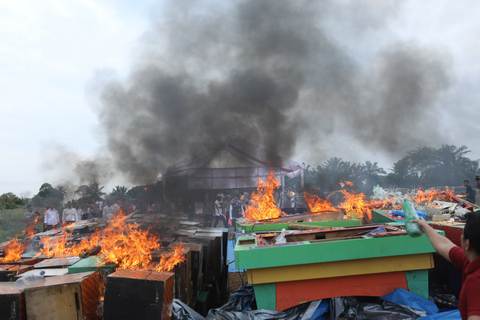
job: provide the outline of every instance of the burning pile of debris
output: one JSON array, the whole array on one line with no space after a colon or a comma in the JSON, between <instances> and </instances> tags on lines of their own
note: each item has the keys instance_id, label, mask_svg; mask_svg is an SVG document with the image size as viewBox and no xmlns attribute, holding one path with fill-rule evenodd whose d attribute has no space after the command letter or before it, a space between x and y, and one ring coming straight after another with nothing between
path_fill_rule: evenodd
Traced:
<instances>
[{"instance_id":1,"label":"burning pile of debris","mask_svg":"<svg viewBox=\"0 0 480 320\"><path fill-rule=\"evenodd\" d=\"M296 229L294 228L323 227L356 226L366 223L381 223L402 220L404 216L402 205L404 199L410 200L415 206L420 216L434 221L460 219L473 208L471 204L461 199L453 190L448 188L440 189L433 188L429 189L408 190L404 193L394 192L388 192L377 185L371 198L361 192L356 192L354 184L348 180L339 183L340 188L323 197L315 193L303 192L303 199L307 209L305 214L286 214L277 203L277 191L280 185L274 171L270 171L265 180L258 179L257 190L252 193L251 199L245 211L244 218L238 219L236 224L244 231L251 231L272 230L274 224L278 230L285 228Z\"/></svg>"},{"instance_id":2,"label":"burning pile of debris","mask_svg":"<svg viewBox=\"0 0 480 320\"><path fill-rule=\"evenodd\" d=\"M348 239L358 241L360 247L365 235L372 239L401 237L409 239L405 230L399 225L389 225L390 221L398 224L402 201L410 198L420 213L424 210L431 220L438 220L440 215L448 213L448 219L462 210L468 210L468 204L449 189L413 190L402 194L376 189L372 197L356 191L353 183L346 181L340 183L340 188L323 197L316 193L304 192L304 198L308 211L304 214L287 214L278 204L278 192L282 184L272 169L264 179L259 179L256 190L252 192L243 216L235 225L244 232L229 232L228 228L205 227L204 215L170 215L137 210L128 214L120 209L112 218L96 218L74 222L59 228L37 233L29 224L22 236L0 244L0 314L6 314L13 319L58 319L75 318L96 319L169 318L174 297L203 314L226 301L232 276L229 272L227 256L235 246L243 255L242 246L265 247L297 242L306 245L309 240L335 239L341 241ZM252 277L252 271L247 268L248 282L258 285ZM243 282L242 272L236 272ZM429 269L431 265L425 264L422 268ZM59 302L69 305L60 308ZM319 243L320 248L327 245ZM377 265L379 273L382 267Z\"/></svg>"},{"instance_id":3,"label":"burning pile of debris","mask_svg":"<svg viewBox=\"0 0 480 320\"><path fill-rule=\"evenodd\" d=\"M384 200L380 201L374 200L368 200L364 193L353 191L353 183L349 181L339 183L343 189L330 193L327 198L323 198L315 194L304 192L304 199L310 215L320 215L327 217L332 213L341 213L340 217L343 219L362 219L371 220L372 216L372 209L379 208L384 208L395 205L391 200ZM245 220L250 222L272 220L287 216L277 205L275 198L275 192L279 187L279 182L273 171L270 171L265 181L261 179L258 180L257 191L252 193L251 200L245 211ZM329 198L339 193L342 197L342 201L336 206Z\"/></svg>"},{"instance_id":4,"label":"burning pile of debris","mask_svg":"<svg viewBox=\"0 0 480 320\"><path fill-rule=\"evenodd\" d=\"M103 262L115 264L118 269L141 270L171 271L176 264L183 262L183 247L180 243L173 251L161 255L160 261L153 263L153 253L160 250L161 246L158 238L147 230L142 230L137 223L127 223L127 217L123 211L119 211L105 227L100 229L76 242L72 241L67 230L61 230L59 234L53 237L49 236L41 237L40 241L41 247L38 256L53 257L86 256L96 252Z\"/></svg>"},{"instance_id":5,"label":"burning pile of debris","mask_svg":"<svg viewBox=\"0 0 480 320\"><path fill-rule=\"evenodd\" d=\"M420 217L433 221L449 221L462 220L467 213L475 209L475 205L464 200L450 188L437 188L409 190L403 193L397 192L389 192L378 186L374 188L374 203L382 204L375 207L374 213L373 222L391 222L405 219L401 204L403 199L409 199L414 203Z\"/></svg>"},{"instance_id":6,"label":"burning pile of debris","mask_svg":"<svg viewBox=\"0 0 480 320\"><path fill-rule=\"evenodd\" d=\"M225 301L227 288L226 266L227 228L200 228L200 221L193 221L185 216L169 217L159 214L143 214L137 211L127 215L121 209L111 220L93 219L80 221L60 228L32 234L26 230L23 238L15 238L0 245L0 314L8 319L133 319L169 319L171 312L172 299L177 298L200 310L207 310Z\"/></svg>"},{"instance_id":7,"label":"burning pile of debris","mask_svg":"<svg viewBox=\"0 0 480 320\"><path fill-rule=\"evenodd\" d=\"M279 181L275 176L273 171L270 171L265 181L259 178L258 182L257 191L252 193L250 203L245 212L245 216L246 220L251 221L258 221L263 220L274 219L279 218L282 214L281 209L277 206L274 193L279 186Z\"/></svg>"}]
</instances>

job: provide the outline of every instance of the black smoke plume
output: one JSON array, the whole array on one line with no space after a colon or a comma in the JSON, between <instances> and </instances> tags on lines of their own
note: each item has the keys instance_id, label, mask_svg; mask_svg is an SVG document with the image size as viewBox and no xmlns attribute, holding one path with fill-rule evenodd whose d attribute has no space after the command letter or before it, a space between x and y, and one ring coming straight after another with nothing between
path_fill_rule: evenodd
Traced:
<instances>
[{"instance_id":1,"label":"black smoke plume","mask_svg":"<svg viewBox=\"0 0 480 320\"><path fill-rule=\"evenodd\" d=\"M386 47L372 61L362 61L343 46L336 33L328 31L327 22L345 16L345 9L356 18L358 28L381 28L383 23L370 17L372 8L361 7L355 0L355 9L329 1L238 0L232 1L172 1L167 2L150 31L145 34L139 58L127 80L111 82L102 90L99 116L116 169L126 174L132 182L141 183L151 182L165 169L179 160L213 152L228 144L257 155L273 165L281 164L290 158L299 139L305 138L320 144L338 131L346 132L352 137L352 141L385 152L398 153L419 144L435 141L438 129L425 126L439 95L448 86L448 76L443 62L434 52L404 44Z\"/></svg>"}]
</instances>

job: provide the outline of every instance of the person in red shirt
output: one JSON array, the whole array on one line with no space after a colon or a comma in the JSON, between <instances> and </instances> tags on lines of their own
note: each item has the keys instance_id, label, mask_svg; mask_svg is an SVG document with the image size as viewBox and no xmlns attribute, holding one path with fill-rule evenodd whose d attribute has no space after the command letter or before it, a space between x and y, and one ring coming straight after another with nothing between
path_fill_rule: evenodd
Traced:
<instances>
[{"instance_id":1,"label":"person in red shirt","mask_svg":"<svg viewBox=\"0 0 480 320\"><path fill-rule=\"evenodd\" d=\"M426 221L418 220L417 222L431 240L432 244L438 253L454 265L454 266L462 271L462 286L459 297L459 302L458 307L463 320L480 320L480 213L473 213L468 215L461 240L461 247L457 246L445 237L437 233Z\"/></svg>"}]
</instances>

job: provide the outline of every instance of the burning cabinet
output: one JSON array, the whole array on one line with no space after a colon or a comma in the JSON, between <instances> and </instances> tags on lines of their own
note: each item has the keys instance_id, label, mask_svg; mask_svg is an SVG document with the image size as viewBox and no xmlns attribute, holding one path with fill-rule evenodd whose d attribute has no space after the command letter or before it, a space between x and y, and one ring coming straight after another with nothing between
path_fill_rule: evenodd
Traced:
<instances>
[{"instance_id":1,"label":"burning cabinet","mask_svg":"<svg viewBox=\"0 0 480 320\"><path fill-rule=\"evenodd\" d=\"M107 276L107 282L104 305L104 320L129 320L134 319L151 320L170 319L171 315L171 308L173 299L174 277L174 273L146 271L120 270Z\"/></svg>"},{"instance_id":2,"label":"burning cabinet","mask_svg":"<svg viewBox=\"0 0 480 320\"><path fill-rule=\"evenodd\" d=\"M188 247L184 247L183 253L185 258L185 261L176 265L172 271L175 275L174 284L174 294L175 298L181 300L191 306L193 300L192 291L192 280L191 282L192 274L191 265L192 255ZM170 246L172 249L175 245Z\"/></svg>"},{"instance_id":3,"label":"burning cabinet","mask_svg":"<svg viewBox=\"0 0 480 320\"><path fill-rule=\"evenodd\" d=\"M46 278L32 283L24 288L26 311L27 319L32 320L76 320L80 319L91 320L95 320L99 319L97 313L102 289L101 284L101 279L99 273L87 272L82 273Z\"/></svg>"}]
</instances>

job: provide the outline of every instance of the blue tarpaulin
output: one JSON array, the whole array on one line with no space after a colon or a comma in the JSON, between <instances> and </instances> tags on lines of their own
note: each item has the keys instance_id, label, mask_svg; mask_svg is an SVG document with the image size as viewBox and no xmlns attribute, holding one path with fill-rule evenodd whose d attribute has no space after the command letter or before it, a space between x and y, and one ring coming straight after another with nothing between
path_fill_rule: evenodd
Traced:
<instances>
[{"instance_id":1,"label":"blue tarpaulin","mask_svg":"<svg viewBox=\"0 0 480 320\"><path fill-rule=\"evenodd\" d=\"M424 311L428 315L436 314L439 310L435 303L420 296L412 292L408 291L404 289L397 289L391 293L387 295L382 297L383 300L387 301L403 306L405 306L416 311Z\"/></svg>"},{"instance_id":2,"label":"blue tarpaulin","mask_svg":"<svg viewBox=\"0 0 480 320\"><path fill-rule=\"evenodd\" d=\"M418 319L422 320L445 320L449 319L452 320L461 319L461 317L458 309L443 312L439 312L439 310L435 303L404 289L397 289L386 296L382 297L382 299L407 307L413 310L420 311L424 311L427 315Z\"/></svg>"},{"instance_id":3,"label":"blue tarpaulin","mask_svg":"<svg viewBox=\"0 0 480 320\"><path fill-rule=\"evenodd\" d=\"M391 210L390 213L394 216L401 217L405 217L405 214L403 210ZM427 218L427 213L425 211L417 210L416 211L417 214L420 218L425 219Z\"/></svg>"},{"instance_id":4,"label":"blue tarpaulin","mask_svg":"<svg viewBox=\"0 0 480 320\"><path fill-rule=\"evenodd\" d=\"M459 320L462 318L458 309L453 309L455 310L446 311L420 318L419 320Z\"/></svg>"},{"instance_id":5,"label":"blue tarpaulin","mask_svg":"<svg viewBox=\"0 0 480 320\"><path fill-rule=\"evenodd\" d=\"M318 306L315 311L312 315L311 319L314 320L322 320L327 319L326 317L329 311L330 304L328 300L323 300Z\"/></svg>"}]
</instances>

